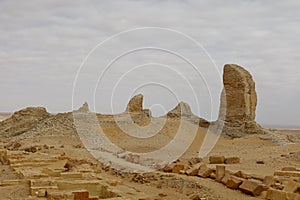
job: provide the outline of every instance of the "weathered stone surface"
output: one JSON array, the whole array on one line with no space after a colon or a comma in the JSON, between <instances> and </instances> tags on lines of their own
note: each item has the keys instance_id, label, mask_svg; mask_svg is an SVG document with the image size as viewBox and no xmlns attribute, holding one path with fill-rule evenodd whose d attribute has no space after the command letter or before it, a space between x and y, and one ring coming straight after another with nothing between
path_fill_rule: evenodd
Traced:
<instances>
[{"instance_id":1,"label":"weathered stone surface","mask_svg":"<svg viewBox=\"0 0 300 200\"><path fill-rule=\"evenodd\" d=\"M87 102L85 102L78 110L78 112L86 113L89 112L89 107Z\"/></svg>"},{"instance_id":2,"label":"weathered stone surface","mask_svg":"<svg viewBox=\"0 0 300 200\"><path fill-rule=\"evenodd\" d=\"M238 189L241 184L242 184L244 180L241 178L240 178L233 176L229 176L224 184L229 188L234 189Z\"/></svg>"},{"instance_id":3,"label":"weathered stone surface","mask_svg":"<svg viewBox=\"0 0 300 200\"><path fill-rule=\"evenodd\" d=\"M139 95L136 95L133 97L132 98L129 102L126 109L126 112L142 112L143 110L143 95L141 94L137 94Z\"/></svg>"},{"instance_id":4,"label":"weathered stone surface","mask_svg":"<svg viewBox=\"0 0 300 200\"><path fill-rule=\"evenodd\" d=\"M236 164L240 163L240 158L238 157L229 157L225 159L225 164Z\"/></svg>"},{"instance_id":5,"label":"weathered stone surface","mask_svg":"<svg viewBox=\"0 0 300 200\"><path fill-rule=\"evenodd\" d=\"M188 161L190 165L194 165L201 162L202 160L202 159L198 157L193 157L195 158L192 158Z\"/></svg>"},{"instance_id":6,"label":"weathered stone surface","mask_svg":"<svg viewBox=\"0 0 300 200\"><path fill-rule=\"evenodd\" d=\"M139 124L143 121L141 120L151 117L151 111L148 109L143 109L143 96L142 94L138 94L133 97L132 98L129 102L125 111L126 114L130 114L131 119L136 123Z\"/></svg>"},{"instance_id":7,"label":"weathered stone surface","mask_svg":"<svg viewBox=\"0 0 300 200\"><path fill-rule=\"evenodd\" d=\"M223 164L225 161L225 157L223 156L210 156L209 159L210 164Z\"/></svg>"},{"instance_id":8,"label":"weathered stone surface","mask_svg":"<svg viewBox=\"0 0 300 200\"><path fill-rule=\"evenodd\" d=\"M181 170L184 170L185 167L184 164L174 164L174 166L172 168L172 173L180 173Z\"/></svg>"},{"instance_id":9,"label":"weathered stone surface","mask_svg":"<svg viewBox=\"0 0 300 200\"><path fill-rule=\"evenodd\" d=\"M216 180L220 182L225 175L225 166L217 165L216 168Z\"/></svg>"},{"instance_id":10,"label":"weathered stone surface","mask_svg":"<svg viewBox=\"0 0 300 200\"><path fill-rule=\"evenodd\" d=\"M298 171L297 168L293 167L286 167L282 168L282 171Z\"/></svg>"},{"instance_id":11,"label":"weathered stone surface","mask_svg":"<svg viewBox=\"0 0 300 200\"><path fill-rule=\"evenodd\" d=\"M171 118L189 117L195 116L194 115L191 110L190 106L186 103L184 102L180 102L175 108L167 113L167 116Z\"/></svg>"},{"instance_id":12,"label":"weathered stone surface","mask_svg":"<svg viewBox=\"0 0 300 200\"><path fill-rule=\"evenodd\" d=\"M300 190L300 183L297 182L292 180L287 181L285 184L284 182L284 187L283 191L287 192L291 192L292 193L297 191Z\"/></svg>"},{"instance_id":13,"label":"weathered stone surface","mask_svg":"<svg viewBox=\"0 0 300 200\"><path fill-rule=\"evenodd\" d=\"M274 172L275 177L276 176L280 176L293 177L300 177L300 172L298 171L278 171Z\"/></svg>"},{"instance_id":14,"label":"weathered stone surface","mask_svg":"<svg viewBox=\"0 0 300 200\"><path fill-rule=\"evenodd\" d=\"M300 195L295 193L290 193L282 191L271 189L270 188L267 192L266 199L269 200L298 200L300 199Z\"/></svg>"},{"instance_id":15,"label":"weathered stone surface","mask_svg":"<svg viewBox=\"0 0 300 200\"><path fill-rule=\"evenodd\" d=\"M246 194L248 194L254 196L259 196L262 192L265 189L263 185L258 183L258 182L253 181L245 180L239 187L240 190Z\"/></svg>"},{"instance_id":16,"label":"weathered stone surface","mask_svg":"<svg viewBox=\"0 0 300 200\"><path fill-rule=\"evenodd\" d=\"M211 123L208 121L202 118L199 118L199 126L204 128L208 128L209 127Z\"/></svg>"},{"instance_id":17,"label":"weathered stone surface","mask_svg":"<svg viewBox=\"0 0 300 200\"><path fill-rule=\"evenodd\" d=\"M194 165L190 167L190 168L186 170L186 174L189 176L194 176L198 174L199 169L201 165L202 164L198 163Z\"/></svg>"},{"instance_id":18,"label":"weathered stone surface","mask_svg":"<svg viewBox=\"0 0 300 200\"><path fill-rule=\"evenodd\" d=\"M273 176L265 176L264 180L263 181L263 182L266 186L271 187L271 184L272 186L275 182L275 180Z\"/></svg>"},{"instance_id":19,"label":"weathered stone surface","mask_svg":"<svg viewBox=\"0 0 300 200\"><path fill-rule=\"evenodd\" d=\"M10 164L9 163L7 155L7 150L3 149L0 149L0 163L4 165Z\"/></svg>"},{"instance_id":20,"label":"weathered stone surface","mask_svg":"<svg viewBox=\"0 0 300 200\"><path fill-rule=\"evenodd\" d=\"M212 173L212 169L211 169L208 167L206 166L208 165L202 164L199 169L198 172L198 176L203 177L201 178L206 178L210 176Z\"/></svg>"},{"instance_id":21,"label":"weathered stone surface","mask_svg":"<svg viewBox=\"0 0 300 200\"><path fill-rule=\"evenodd\" d=\"M239 171L233 174L236 176L241 178L248 179L252 177L250 176L249 175L244 173L245 172Z\"/></svg>"},{"instance_id":22,"label":"weathered stone surface","mask_svg":"<svg viewBox=\"0 0 300 200\"><path fill-rule=\"evenodd\" d=\"M45 119L51 116L46 110L45 108L39 107L30 107L23 109L14 113L11 117L5 120L0 122L0 137L11 137L15 136L20 135L31 129L35 128L40 121Z\"/></svg>"},{"instance_id":23,"label":"weathered stone surface","mask_svg":"<svg viewBox=\"0 0 300 200\"><path fill-rule=\"evenodd\" d=\"M221 103L220 108L219 119L225 122L223 129L224 133L232 137L239 137L244 135L244 134L263 133L262 128L255 121L256 114L257 96L255 89L255 82L254 82L251 74L243 68L237 65L233 64L226 64L224 67L223 81L224 87L223 91L221 95Z\"/></svg>"}]
</instances>

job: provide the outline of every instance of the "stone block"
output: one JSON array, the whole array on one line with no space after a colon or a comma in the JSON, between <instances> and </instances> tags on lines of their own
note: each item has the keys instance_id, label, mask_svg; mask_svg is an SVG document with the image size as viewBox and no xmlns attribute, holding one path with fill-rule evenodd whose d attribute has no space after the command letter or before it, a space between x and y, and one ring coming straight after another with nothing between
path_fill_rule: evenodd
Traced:
<instances>
[{"instance_id":1,"label":"stone block","mask_svg":"<svg viewBox=\"0 0 300 200\"><path fill-rule=\"evenodd\" d=\"M189 161L189 164L192 165L198 164L198 163L202 162L202 159L198 157L193 157L195 158L191 158Z\"/></svg>"},{"instance_id":2,"label":"stone block","mask_svg":"<svg viewBox=\"0 0 300 200\"><path fill-rule=\"evenodd\" d=\"M62 172L64 173L60 173L61 178L66 179L81 179L82 177L82 173L78 172Z\"/></svg>"},{"instance_id":3,"label":"stone block","mask_svg":"<svg viewBox=\"0 0 300 200\"><path fill-rule=\"evenodd\" d=\"M265 176L263 182L266 186L271 187L271 184L272 186L275 182L275 180L273 176Z\"/></svg>"},{"instance_id":4,"label":"stone block","mask_svg":"<svg viewBox=\"0 0 300 200\"><path fill-rule=\"evenodd\" d=\"M240 190L246 194L248 194L254 196L259 196L265 189L264 185L260 184L257 182L253 181L245 180L239 187Z\"/></svg>"},{"instance_id":5,"label":"stone block","mask_svg":"<svg viewBox=\"0 0 300 200\"><path fill-rule=\"evenodd\" d=\"M196 164L192 166L188 169L186 170L186 174L189 176L194 176L198 174L199 169L201 165L199 162L198 164Z\"/></svg>"},{"instance_id":6,"label":"stone block","mask_svg":"<svg viewBox=\"0 0 300 200\"><path fill-rule=\"evenodd\" d=\"M234 189L238 189L241 184L242 184L244 180L241 178L240 178L233 176L229 176L227 179L226 183L224 184L229 188Z\"/></svg>"},{"instance_id":7,"label":"stone block","mask_svg":"<svg viewBox=\"0 0 300 200\"><path fill-rule=\"evenodd\" d=\"M297 182L292 180L290 180L284 183L284 187L283 191L288 192L294 193L295 192L299 190L300 190L300 183Z\"/></svg>"},{"instance_id":8,"label":"stone block","mask_svg":"<svg viewBox=\"0 0 300 200\"><path fill-rule=\"evenodd\" d=\"M225 161L225 157L223 156L210 156L209 159L210 164L223 164Z\"/></svg>"},{"instance_id":9,"label":"stone block","mask_svg":"<svg viewBox=\"0 0 300 200\"><path fill-rule=\"evenodd\" d=\"M201 178L206 178L210 176L212 174L213 170L209 168L204 164L202 164L199 169L198 172L198 176L203 177Z\"/></svg>"},{"instance_id":10,"label":"stone block","mask_svg":"<svg viewBox=\"0 0 300 200\"><path fill-rule=\"evenodd\" d=\"M89 192L85 191L81 191L79 192L73 192L74 196L74 200L89 200Z\"/></svg>"},{"instance_id":11,"label":"stone block","mask_svg":"<svg viewBox=\"0 0 300 200\"><path fill-rule=\"evenodd\" d=\"M300 195L295 193L290 193L282 191L271 189L270 189L267 191L266 198L264 199L269 200L300 200Z\"/></svg>"},{"instance_id":12,"label":"stone block","mask_svg":"<svg viewBox=\"0 0 300 200\"><path fill-rule=\"evenodd\" d=\"M284 169L283 167L281 171L298 171L297 168L293 167L284 167Z\"/></svg>"},{"instance_id":13,"label":"stone block","mask_svg":"<svg viewBox=\"0 0 300 200\"><path fill-rule=\"evenodd\" d=\"M277 171L273 174L276 176L280 176L293 177L300 177L300 171Z\"/></svg>"},{"instance_id":14,"label":"stone block","mask_svg":"<svg viewBox=\"0 0 300 200\"><path fill-rule=\"evenodd\" d=\"M180 171L184 170L185 167L184 164L174 164L172 168L172 173L178 173L179 175Z\"/></svg>"},{"instance_id":15,"label":"stone block","mask_svg":"<svg viewBox=\"0 0 300 200\"><path fill-rule=\"evenodd\" d=\"M240 158L238 157L229 157L225 159L225 164L236 164L240 163Z\"/></svg>"},{"instance_id":16,"label":"stone block","mask_svg":"<svg viewBox=\"0 0 300 200\"><path fill-rule=\"evenodd\" d=\"M244 179L248 179L251 177L245 173L241 171L239 171L233 174L236 176Z\"/></svg>"},{"instance_id":17,"label":"stone block","mask_svg":"<svg viewBox=\"0 0 300 200\"><path fill-rule=\"evenodd\" d=\"M217 165L216 168L216 180L220 182L225 175L225 166L219 165Z\"/></svg>"}]
</instances>

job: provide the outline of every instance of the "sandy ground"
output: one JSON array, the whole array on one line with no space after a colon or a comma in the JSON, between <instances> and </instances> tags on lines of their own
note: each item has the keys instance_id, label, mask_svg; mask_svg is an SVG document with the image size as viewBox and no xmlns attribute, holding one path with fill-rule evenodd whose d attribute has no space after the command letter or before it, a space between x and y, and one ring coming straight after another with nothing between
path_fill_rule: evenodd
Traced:
<instances>
[{"instance_id":1,"label":"sandy ground","mask_svg":"<svg viewBox=\"0 0 300 200\"><path fill-rule=\"evenodd\" d=\"M225 186L210 179L205 179L197 177L188 177L184 175L174 174L168 174L160 172L153 172L158 179L145 184L141 184L133 181L131 175L121 175L110 170L106 171L101 170L101 178L108 181L114 180L120 183L115 188L121 191L123 199L141 199L145 198L152 199L191 199L192 195L197 194L204 199L223 199L234 200L261 199L264 197L251 197L240 192L226 188ZM266 140L262 140L254 137L248 138L230 139L220 138L215 146L208 156L211 155L237 156L241 158L241 164L227 165L227 169L235 172L241 170L246 173L264 176L273 174L275 170L279 170L283 167L290 166L300 168L300 144L296 144L278 145ZM46 153L50 155L62 154L69 158L78 159L84 159L90 162L97 163L97 162L86 149L82 147L81 141L74 135L72 136L37 136L33 138L28 138L20 141L22 148L29 147L33 145L41 145L53 146L54 148L39 151ZM28 188L19 186L0 188L1 199L16 197L26 197L29 195ZM16 179L17 175L7 166L0 166L1 173L0 176L0 181L10 179ZM285 130L290 134L300 134L300 131L291 131ZM11 141L6 140L2 140L2 147ZM191 183L196 184L197 189L187 186ZM265 164L257 164L256 161L263 161ZM204 158L204 162L207 162L208 158Z\"/></svg>"}]
</instances>

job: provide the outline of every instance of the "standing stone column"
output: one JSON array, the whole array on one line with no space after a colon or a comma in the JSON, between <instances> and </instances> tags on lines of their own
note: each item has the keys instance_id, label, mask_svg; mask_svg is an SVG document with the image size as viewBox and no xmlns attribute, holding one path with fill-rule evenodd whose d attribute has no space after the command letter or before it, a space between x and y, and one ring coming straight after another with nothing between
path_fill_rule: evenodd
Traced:
<instances>
[{"instance_id":1,"label":"standing stone column","mask_svg":"<svg viewBox=\"0 0 300 200\"><path fill-rule=\"evenodd\" d=\"M224 69L223 80L224 88L221 95L221 103L220 107L219 120L225 121L223 132L227 135L234 137L239 137L246 134L262 133L262 128L255 122L257 101L257 94L255 90L255 83L253 79L251 74L246 70L238 65L232 64L225 64Z\"/></svg>"}]
</instances>

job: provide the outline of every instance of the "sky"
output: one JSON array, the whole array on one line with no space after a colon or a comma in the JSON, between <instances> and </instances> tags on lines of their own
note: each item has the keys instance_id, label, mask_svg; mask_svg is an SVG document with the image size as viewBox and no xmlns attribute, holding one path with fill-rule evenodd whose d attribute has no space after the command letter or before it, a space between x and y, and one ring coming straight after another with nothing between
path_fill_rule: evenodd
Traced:
<instances>
[{"instance_id":1,"label":"sky","mask_svg":"<svg viewBox=\"0 0 300 200\"><path fill-rule=\"evenodd\" d=\"M93 111L104 113L118 113L124 110L128 101L135 94L144 93L144 106L150 108L156 117L175 107L179 101L188 102L195 114L210 120L216 119L218 114L219 99L222 88L222 72L224 64L231 63L239 64L248 70L253 76L258 94L257 121L265 126L290 127L300 127L300 110L298 105L300 98L300 53L300 0L267 0L263 1L253 0L204 1L200 0L99 0L81 1L48 0L42 1L34 0L22 1L0 0L0 89L1 93L0 112L11 112L30 106L44 106L50 112L66 112L79 107L86 100Z\"/></svg>"}]
</instances>

